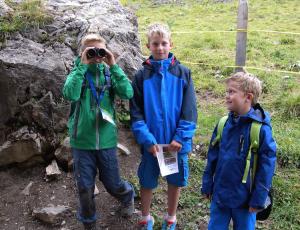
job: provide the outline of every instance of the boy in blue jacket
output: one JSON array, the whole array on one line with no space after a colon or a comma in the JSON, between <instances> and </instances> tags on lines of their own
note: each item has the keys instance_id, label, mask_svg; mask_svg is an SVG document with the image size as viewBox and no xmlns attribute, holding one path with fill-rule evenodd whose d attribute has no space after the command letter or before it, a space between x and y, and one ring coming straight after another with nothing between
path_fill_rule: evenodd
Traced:
<instances>
[{"instance_id":1,"label":"boy in blue jacket","mask_svg":"<svg viewBox=\"0 0 300 230\"><path fill-rule=\"evenodd\" d=\"M228 229L229 223L232 218L234 229L241 230L255 230L256 212L264 208L271 185L274 173L276 160L276 144L272 136L272 129L268 113L263 110L257 102L261 92L261 82L254 76L248 73L239 72L226 79L226 105L229 112L228 118L223 129L222 136L218 144L214 145L214 141L217 135L217 126L215 129L211 141L208 153L207 164L203 176L201 193L212 200L210 210L210 219L208 227L209 230L222 230ZM259 136L259 142L257 168L255 175L253 182L249 172L245 182L241 182L245 172L246 160L250 144L250 130L252 121L256 121L262 123ZM250 166L253 167L253 158L252 156Z\"/></svg>"},{"instance_id":2,"label":"boy in blue jacket","mask_svg":"<svg viewBox=\"0 0 300 230\"><path fill-rule=\"evenodd\" d=\"M141 188L141 201L142 217L139 223L142 229L153 229L154 220L150 213L150 208L152 196L152 190L157 187L159 174L160 172L156 155L158 151L158 144L168 144L168 151L178 151L178 164L179 172L166 176L168 187L168 208L167 213L164 218L162 229L175 229L176 223L176 213L180 192L180 188L187 185L188 175L188 154L191 150L192 146L192 138L195 132L197 119L197 112L195 94L190 70L181 64L170 51L172 47L170 32L167 26L160 24L154 24L149 26L147 35L148 39L147 47L151 52L150 58L143 63L143 68L137 73L133 82L134 96L131 100L130 105L132 128L134 134L137 141L141 146L142 158L138 171L138 175Z\"/></svg>"}]
</instances>

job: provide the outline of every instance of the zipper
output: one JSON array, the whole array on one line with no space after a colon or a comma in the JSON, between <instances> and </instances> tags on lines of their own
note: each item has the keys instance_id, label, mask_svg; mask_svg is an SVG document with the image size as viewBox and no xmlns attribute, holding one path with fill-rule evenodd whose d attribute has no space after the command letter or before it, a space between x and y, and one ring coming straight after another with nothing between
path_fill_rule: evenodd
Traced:
<instances>
[{"instance_id":1,"label":"zipper","mask_svg":"<svg viewBox=\"0 0 300 230\"><path fill-rule=\"evenodd\" d=\"M165 69L163 65L163 62L161 62L161 67L160 65L159 73L161 76L161 91L160 91L162 107L163 121L163 125L164 135L163 135L165 140L164 141L165 144L167 139L166 135L166 131L164 130L168 130L166 128L166 110L165 112L166 108L166 104L164 95L165 89L164 81L164 77L166 74L164 71Z\"/></svg>"},{"instance_id":2,"label":"zipper","mask_svg":"<svg viewBox=\"0 0 300 230\"><path fill-rule=\"evenodd\" d=\"M96 150L99 150L100 149L99 130L99 117L100 107L99 109L100 105L99 107L97 103L96 110ZM96 72L96 87L99 88L99 72L97 67ZM98 92L97 93L98 95Z\"/></svg>"},{"instance_id":3,"label":"zipper","mask_svg":"<svg viewBox=\"0 0 300 230\"><path fill-rule=\"evenodd\" d=\"M238 155L242 154L240 153L243 152L244 146L244 136L242 135L240 135L239 146L239 148Z\"/></svg>"}]
</instances>

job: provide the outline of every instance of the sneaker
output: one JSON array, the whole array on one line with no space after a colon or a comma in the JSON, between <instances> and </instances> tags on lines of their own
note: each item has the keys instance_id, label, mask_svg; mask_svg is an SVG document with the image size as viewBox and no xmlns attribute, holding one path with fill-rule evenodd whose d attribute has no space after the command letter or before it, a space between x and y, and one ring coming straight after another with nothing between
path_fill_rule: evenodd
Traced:
<instances>
[{"instance_id":1,"label":"sneaker","mask_svg":"<svg viewBox=\"0 0 300 230\"><path fill-rule=\"evenodd\" d=\"M176 221L173 222L173 221L164 220L162 225L162 229L160 230L175 230L176 228Z\"/></svg>"},{"instance_id":2,"label":"sneaker","mask_svg":"<svg viewBox=\"0 0 300 230\"><path fill-rule=\"evenodd\" d=\"M135 210L134 207L134 199L133 199L127 204L123 204L122 203L120 212L122 217L128 217L132 216Z\"/></svg>"},{"instance_id":3,"label":"sneaker","mask_svg":"<svg viewBox=\"0 0 300 230\"><path fill-rule=\"evenodd\" d=\"M85 230L96 230L100 228L97 228L96 223L97 222L92 222L90 223L83 223L84 227Z\"/></svg>"},{"instance_id":4,"label":"sneaker","mask_svg":"<svg viewBox=\"0 0 300 230\"><path fill-rule=\"evenodd\" d=\"M141 221L137 224L139 224L139 229L142 230L153 230L154 222L154 218L151 216L150 220L146 221Z\"/></svg>"}]
</instances>

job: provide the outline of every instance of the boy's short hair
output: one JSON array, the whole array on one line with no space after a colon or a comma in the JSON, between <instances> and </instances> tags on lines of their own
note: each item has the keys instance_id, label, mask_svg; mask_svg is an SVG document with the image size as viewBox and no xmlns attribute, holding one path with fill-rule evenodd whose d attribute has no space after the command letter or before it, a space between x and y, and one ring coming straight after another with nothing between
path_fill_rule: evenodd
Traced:
<instances>
[{"instance_id":1,"label":"boy's short hair","mask_svg":"<svg viewBox=\"0 0 300 230\"><path fill-rule=\"evenodd\" d=\"M230 77L225 80L226 85L227 84L232 81L237 83L238 86L240 90L246 93L252 93L253 95L252 106L254 106L258 101L258 99L262 92L262 82L254 75L250 73L242 72L239 72L232 74Z\"/></svg>"},{"instance_id":2,"label":"boy's short hair","mask_svg":"<svg viewBox=\"0 0 300 230\"><path fill-rule=\"evenodd\" d=\"M91 42L97 42L102 43L106 45L106 43L105 39L98 34L88 34L84 36L81 41L81 46L80 50L82 53L85 49L87 44Z\"/></svg>"},{"instance_id":3,"label":"boy's short hair","mask_svg":"<svg viewBox=\"0 0 300 230\"><path fill-rule=\"evenodd\" d=\"M171 41L171 33L169 27L167 25L159 23L156 23L149 25L147 31L147 33L148 43L150 39L154 34L157 34L162 37L165 38L166 38Z\"/></svg>"}]
</instances>

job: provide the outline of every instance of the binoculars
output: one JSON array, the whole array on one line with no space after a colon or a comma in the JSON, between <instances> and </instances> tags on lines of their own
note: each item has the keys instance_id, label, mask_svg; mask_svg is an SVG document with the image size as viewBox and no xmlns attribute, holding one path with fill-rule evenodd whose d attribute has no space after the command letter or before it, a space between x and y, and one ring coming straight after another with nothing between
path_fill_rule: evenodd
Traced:
<instances>
[{"instance_id":1,"label":"binoculars","mask_svg":"<svg viewBox=\"0 0 300 230\"><path fill-rule=\"evenodd\" d=\"M89 49L86 54L88 59L89 59L96 57L105 57L106 53L105 49L101 48L91 48L93 49Z\"/></svg>"}]
</instances>

